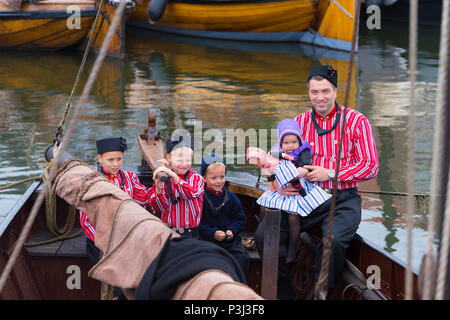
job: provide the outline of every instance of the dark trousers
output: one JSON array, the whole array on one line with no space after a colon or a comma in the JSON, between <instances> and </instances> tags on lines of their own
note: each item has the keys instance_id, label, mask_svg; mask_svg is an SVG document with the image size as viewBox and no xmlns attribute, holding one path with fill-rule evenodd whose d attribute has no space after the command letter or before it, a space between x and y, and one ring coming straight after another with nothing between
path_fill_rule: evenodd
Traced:
<instances>
[{"instance_id":1,"label":"dark trousers","mask_svg":"<svg viewBox=\"0 0 450 320\"><path fill-rule=\"evenodd\" d=\"M337 195L336 208L333 221L332 233L334 237L331 250L328 279L328 287L331 289L335 287L344 269L346 250L355 235L361 220L361 199L357 192L356 187L351 189L339 190ZM289 239L288 213L281 211L280 234L279 268L278 277L278 299L287 298L294 295L292 286L289 277L289 267L285 261ZM321 226L323 236L326 236L328 227L330 203L331 199L324 203L306 217L300 219L301 228L303 232L316 225ZM254 237L261 257L264 239L264 227L265 219L263 219L259 225ZM316 246L315 275L315 280L319 278L322 256L322 241ZM280 290L286 292L281 294Z\"/></svg>"},{"instance_id":2,"label":"dark trousers","mask_svg":"<svg viewBox=\"0 0 450 320\"><path fill-rule=\"evenodd\" d=\"M214 242L229 252L238 262L241 267L241 268L245 275L247 275L249 269L250 263L250 257L246 249L242 246L241 242L241 238L242 237L238 236L231 242Z\"/></svg>"}]
</instances>

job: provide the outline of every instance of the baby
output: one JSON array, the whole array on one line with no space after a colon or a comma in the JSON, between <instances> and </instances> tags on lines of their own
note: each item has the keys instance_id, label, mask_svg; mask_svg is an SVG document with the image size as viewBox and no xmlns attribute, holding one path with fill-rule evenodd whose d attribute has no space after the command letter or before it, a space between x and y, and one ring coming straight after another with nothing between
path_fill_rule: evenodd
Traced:
<instances>
[{"instance_id":1,"label":"baby","mask_svg":"<svg viewBox=\"0 0 450 320\"><path fill-rule=\"evenodd\" d=\"M311 148L309 144L301 138L300 128L298 123L292 119L285 119L278 124L278 144L271 148L270 153L266 154L260 149L256 148L249 148L247 152L247 158L250 163L262 168L262 174L267 176L271 188L264 193L257 201L261 206L283 210L289 213L289 235L288 254L286 258L287 263L294 262L296 257L296 246L300 230L299 216L308 216L315 209L331 197L331 196L315 184L307 181L304 177L309 171L302 166L311 164ZM279 193L274 186L275 179L281 189L290 184L297 188L300 194L293 196L284 196Z\"/></svg>"}]
</instances>

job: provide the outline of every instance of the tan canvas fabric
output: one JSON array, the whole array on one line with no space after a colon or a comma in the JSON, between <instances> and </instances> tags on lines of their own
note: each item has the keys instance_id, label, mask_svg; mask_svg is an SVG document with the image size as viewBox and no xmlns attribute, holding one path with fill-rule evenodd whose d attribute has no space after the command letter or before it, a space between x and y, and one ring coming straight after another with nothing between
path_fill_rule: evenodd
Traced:
<instances>
[{"instance_id":1,"label":"tan canvas fabric","mask_svg":"<svg viewBox=\"0 0 450 320\"><path fill-rule=\"evenodd\" d=\"M179 287L173 298L176 300L204 300L208 299L213 300L261 300L262 298L247 286L236 282L227 274L221 270L211 269L202 272L179 286Z\"/></svg>"},{"instance_id":2,"label":"tan canvas fabric","mask_svg":"<svg viewBox=\"0 0 450 320\"><path fill-rule=\"evenodd\" d=\"M131 199L128 195L115 185L86 165L77 165L65 170L56 180L56 194L85 213L96 228L96 237L95 244L101 251L105 253L101 260L89 271L89 276L100 281L122 288L127 298L132 299L134 295L134 291L146 270L151 263L159 253L170 234L173 238L180 237L158 218L154 216ZM174 296L174 299L206 299L211 295L215 299L257 299L261 298L251 289L233 281L229 275L219 270L207 270L181 285ZM229 290L233 290L234 294L230 295Z\"/></svg>"}]
</instances>

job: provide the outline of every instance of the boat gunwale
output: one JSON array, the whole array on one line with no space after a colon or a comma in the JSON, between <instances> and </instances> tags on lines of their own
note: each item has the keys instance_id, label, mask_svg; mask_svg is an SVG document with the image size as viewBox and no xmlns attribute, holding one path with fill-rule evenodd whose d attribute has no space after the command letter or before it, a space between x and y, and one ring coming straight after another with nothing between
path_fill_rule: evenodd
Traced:
<instances>
[{"instance_id":1,"label":"boat gunwale","mask_svg":"<svg viewBox=\"0 0 450 320\"><path fill-rule=\"evenodd\" d=\"M16 20L21 19L25 20L38 19L62 19L67 18L73 15L72 11L68 13L66 10L37 10L35 11L0 11L0 19L5 20ZM98 9L93 8L91 9L80 9L80 17L96 17Z\"/></svg>"},{"instance_id":2,"label":"boat gunwale","mask_svg":"<svg viewBox=\"0 0 450 320\"><path fill-rule=\"evenodd\" d=\"M27 202L31 196L32 196L42 183L41 181L34 181L30 186L9 211L7 215L4 217L0 223L0 238L1 238L4 232L8 227L10 223Z\"/></svg>"}]
</instances>

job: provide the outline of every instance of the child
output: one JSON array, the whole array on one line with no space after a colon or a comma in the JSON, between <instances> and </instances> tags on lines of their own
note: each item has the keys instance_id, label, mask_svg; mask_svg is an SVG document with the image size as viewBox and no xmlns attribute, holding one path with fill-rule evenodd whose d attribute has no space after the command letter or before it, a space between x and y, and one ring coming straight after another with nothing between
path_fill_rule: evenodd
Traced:
<instances>
[{"instance_id":1,"label":"child","mask_svg":"<svg viewBox=\"0 0 450 320\"><path fill-rule=\"evenodd\" d=\"M127 148L126 139L122 137L107 137L96 141L97 156L99 164L98 170L107 177L108 180L114 183L127 193L138 203L141 205L148 203L150 197L150 193L146 186L141 184L136 174L132 172L124 170L121 170L123 159L123 153ZM96 264L100 258L100 252L95 246L95 228L92 223L88 218L86 214L80 211L80 225L87 237L87 252L92 264Z\"/></svg>"},{"instance_id":2,"label":"child","mask_svg":"<svg viewBox=\"0 0 450 320\"><path fill-rule=\"evenodd\" d=\"M155 182L150 190L152 194L150 198L149 205L155 212L161 214L161 220L183 237L186 237L199 239L198 226L201 220L202 212L204 185L204 180L200 175L191 169L192 158L193 154L193 142L191 138L187 136L181 136L176 140L168 139L166 142L167 159L172 168L172 170L164 166L161 166L155 169L153 176ZM162 177L164 174L169 178L164 182Z\"/></svg>"},{"instance_id":3,"label":"child","mask_svg":"<svg viewBox=\"0 0 450 320\"><path fill-rule=\"evenodd\" d=\"M309 170L301 167L310 164L311 160L311 147L307 142L303 141L301 137L299 124L295 120L289 119L285 119L278 124L278 144L272 148L270 153L265 160L262 156L257 157L260 160L257 165L264 167L267 162L269 165L266 169L272 168L274 175L268 177L269 182L276 179L280 188L284 187L290 184L295 186L299 190L299 194L294 196L284 196L280 194L273 188L265 192L257 201L261 206L280 209L289 213L289 237L288 252L286 260L287 263L294 262L296 257L296 246L300 228L299 217L308 215L315 209L331 197L331 196L314 183L309 182L303 178ZM281 154L281 159L276 167L273 166L273 160L268 157ZM253 149L246 157L253 157Z\"/></svg>"},{"instance_id":4,"label":"child","mask_svg":"<svg viewBox=\"0 0 450 320\"><path fill-rule=\"evenodd\" d=\"M232 255L236 258L245 274L248 272L250 260L247 250L242 246L239 234L245 226L245 214L241 203L237 196L226 188L225 184L226 166L223 159L215 155L211 155L202 158L201 170L201 174L204 178L206 184L203 203L203 213L199 228L200 235L202 239L213 242L227 250Z\"/></svg>"}]
</instances>

